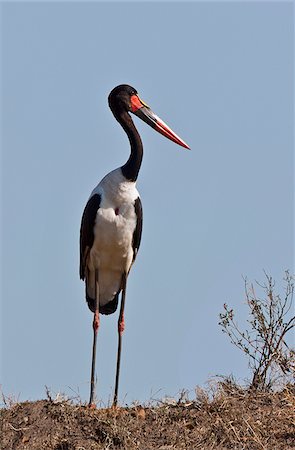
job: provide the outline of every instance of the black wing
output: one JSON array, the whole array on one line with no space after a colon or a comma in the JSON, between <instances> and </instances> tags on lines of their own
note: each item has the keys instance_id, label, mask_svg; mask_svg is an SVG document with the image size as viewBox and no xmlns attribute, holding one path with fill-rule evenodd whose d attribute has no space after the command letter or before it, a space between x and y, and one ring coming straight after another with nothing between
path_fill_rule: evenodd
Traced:
<instances>
[{"instance_id":1,"label":"black wing","mask_svg":"<svg viewBox=\"0 0 295 450\"><path fill-rule=\"evenodd\" d=\"M87 258L94 241L94 228L96 216L98 210L100 206L101 198L100 194L94 194L88 201L84 210L82 217L80 232L80 277L83 281L85 278L85 271Z\"/></svg>"},{"instance_id":2,"label":"black wing","mask_svg":"<svg viewBox=\"0 0 295 450\"><path fill-rule=\"evenodd\" d=\"M140 245L142 232L142 225L143 217L142 206L140 198L138 197L135 201L134 205L136 217L137 217L137 221L135 229L133 235L133 241L132 243L134 255L133 253L133 263L135 259Z\"/></svg>"}]
</instances>

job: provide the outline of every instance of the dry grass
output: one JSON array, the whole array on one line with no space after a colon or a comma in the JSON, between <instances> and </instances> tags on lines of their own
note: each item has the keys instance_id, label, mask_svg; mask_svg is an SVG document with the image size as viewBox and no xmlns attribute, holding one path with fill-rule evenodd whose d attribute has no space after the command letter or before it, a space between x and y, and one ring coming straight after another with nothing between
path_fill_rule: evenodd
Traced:
<instances>
[{"instance_id":1,"label":"dry grass","mask_svg":"<svg viewBox=\"0 0 295 450\"><path fill-rule=\"evenodd\" d=\"M213 391L197 389L195 400L189 401L183 395L178 402L161 402L156 405L120 408L113 410L109 408L94 410L82 405L76 405L66 400L56 401L50 399L33 402L16 403L1 410L1 434L3 438L1 450L88 450L111 449L144 450L219 449L284 450L295 448L295 389L292 385L277 393L252 393L227 382L217 384Z\"/></svg>"}]
</instances>

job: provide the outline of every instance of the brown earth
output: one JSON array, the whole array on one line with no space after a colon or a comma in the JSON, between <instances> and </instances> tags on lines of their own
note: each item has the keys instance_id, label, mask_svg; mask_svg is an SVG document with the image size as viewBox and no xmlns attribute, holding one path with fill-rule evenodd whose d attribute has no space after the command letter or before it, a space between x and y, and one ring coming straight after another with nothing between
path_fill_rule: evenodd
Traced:
<instances>
[{"instance_id":1,"label":"brown earth","mask_svg":"<svg viewBox=\"0 0 295 450\"><path fill-rule=\"evenodd\" d=\"M105 449L150 450L213 449L286 450L295 448L295 387L289 387L278 393L253 393L236 388L232 389L222 386L213 395L203 390L198 390L194 402L183 398L174 403L162 402L155 406L141 406L111 409L91 409L87 406L74 404L68 401L55 401L51 399L30 402L18 403L0 410L2 439L1 450L96 450Z\"/></svg>"}]
</instances>

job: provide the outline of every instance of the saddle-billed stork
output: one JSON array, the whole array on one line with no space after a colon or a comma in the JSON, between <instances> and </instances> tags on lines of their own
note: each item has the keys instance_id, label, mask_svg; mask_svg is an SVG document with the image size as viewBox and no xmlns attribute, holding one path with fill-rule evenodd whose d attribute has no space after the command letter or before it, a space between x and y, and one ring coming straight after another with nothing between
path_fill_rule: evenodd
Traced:
<instances>
[{"instance_id":1,"label":"saddle-billed stork","mask_svg":"<svg viewBox=\"0 0 295 450\"><path fill-rule=\"evenodd\" d=\"M147 104L142 101L133 87L123 84L114 88L109 95L108 100L111 111L126 133L130 141L131 151L128 161L122 166L107 174L92 192L83 213L80 232L80 279L85 280L86 294L86 300L90 309L94 313L93 326L93 340L90 397L89 405L94 407L96 345L98 328L100 323L100 314L112 314L117 310L119 294L122 293L118 324L118 343L116 373L113 406L117 406L122 336L124 329L124 312L127 278L132 265L135 260L140 245L142 229L142 207L139 194L136 188L136 182L141 165L143 154L143 147L141 139L129 113L133 113L157 131L176 143L188 149L190 147L181 139L158 117L154 114Z\"/></svg>"}]
</instances>

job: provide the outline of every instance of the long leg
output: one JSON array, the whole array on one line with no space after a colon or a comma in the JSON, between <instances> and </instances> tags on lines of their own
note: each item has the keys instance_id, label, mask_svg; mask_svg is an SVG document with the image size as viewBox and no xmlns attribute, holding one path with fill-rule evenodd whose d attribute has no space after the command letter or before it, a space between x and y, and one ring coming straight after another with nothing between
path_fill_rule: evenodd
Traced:
<instances>
[{"instance_id":1,"label":"long leg","mask_svg":"<svg viewBox=\"0 0 295 450\"><path fill-rule=\"evenodd\" d=\"M122 294L120 310L118 322L118 340L117 361L116 370L115 387L113 403L113 407L116 407L118 398L118 389L119 383L120 367L121 353L122 341L122 337L124 330L125 326L124 317L124 312L126 293L127 275L125 272L122 277Z\"/></svg>"},{"instance_id":2,"label":"long leg","mask_svg":"<svg viewBox=\"0 0 295 450\"><path fill-rule=\"evenodd\" d=\"M95 392L95 371L96 355L96 351L97 335L100 322L99 311L99 282L98 269L95 269L95 309L93 321L93 341L92 356L91 377L90 398L89 402L89 406L95 406L94 402Z\"/></svg>"}]
</instances>

